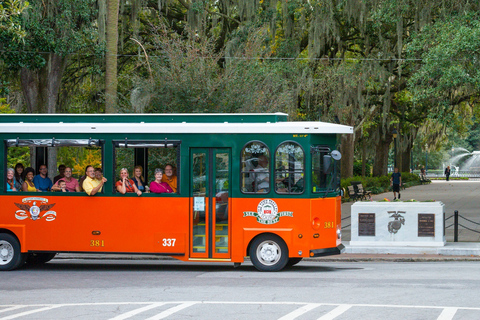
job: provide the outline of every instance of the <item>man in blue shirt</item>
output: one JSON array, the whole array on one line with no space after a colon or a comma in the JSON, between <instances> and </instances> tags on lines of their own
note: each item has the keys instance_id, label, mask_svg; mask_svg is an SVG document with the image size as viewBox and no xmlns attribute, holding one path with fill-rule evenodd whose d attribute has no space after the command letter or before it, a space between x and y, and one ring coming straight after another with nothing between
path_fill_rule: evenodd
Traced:
<instances>
[{"instance_id":1,"label":"man in blue shirt","mask_svg":"<svg viewBox=\"0 0 480 320\"><path fill-rule=\"evenodd\" d=\"M394 172L391 177L391 184L394 195L394 200L396 200L396 194L398 191L398 198L399 200L401 196L400 193L401 178L401 174L402 173L398 172L398 168L396 168L395 167Z\"/></svg>"},{"instance_id":2,"label":"man in blue shirt","mask_svg":"<svg viewBox=\"0 0 480 320\"><path fill-rule=\"evenodd\" d=\"M33 180L35 187L39 190L43 192L51 190L53 184L51 180L47 177L47 169L46 165L42 164L39 168L39 174L35 176Z\"/></svg>"}]
</instances>

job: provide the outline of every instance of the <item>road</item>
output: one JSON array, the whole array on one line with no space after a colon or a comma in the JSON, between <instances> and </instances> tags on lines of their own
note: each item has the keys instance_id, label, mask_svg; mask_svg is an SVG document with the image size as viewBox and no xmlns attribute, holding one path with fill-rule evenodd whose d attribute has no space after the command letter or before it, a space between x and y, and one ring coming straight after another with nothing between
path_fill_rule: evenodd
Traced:
<instances>
[{"instance_id":1,"label":"road","mask_svg":"<svg viewBox=\"0 0 480 320\"><path fill-rule=\"evenodd\" d=\"M231 264L194 264L168 260L54 260L44 266L25 268L17 271L0 273L0 319L274 319L337 319L341 320L376 319L480 319L480 305L478 296L480 285L479 261L397 263L393 262L333 262L305 261L283 272L273 273L258 272L248 262L235 270Z\"/></svg>"}]
</instances>

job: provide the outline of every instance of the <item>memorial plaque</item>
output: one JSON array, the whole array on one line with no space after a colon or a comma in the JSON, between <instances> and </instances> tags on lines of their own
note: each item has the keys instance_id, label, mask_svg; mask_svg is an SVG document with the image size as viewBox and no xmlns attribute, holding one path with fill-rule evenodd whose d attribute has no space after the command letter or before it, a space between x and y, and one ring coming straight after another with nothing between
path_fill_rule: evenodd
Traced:
<instances>
[{"instance_id":1,"label":"memorial plaque","mask_svg":"<svg viewBox=\"0 0 480 320\"><path fill-rule=\"evenodd\" d=\"M375 213L359 213L358 216L358 236L375 236Z\"/></svg>"},{"instance_id":2,"label":"memorial plaque","mask_svg":"<svg viewBox=\"0 0 480 320\"><path fill-rule=\"evenodd\" d=\"M435 237L435 214L418 214L418 237Z\"/></svg>"}]
</instances>

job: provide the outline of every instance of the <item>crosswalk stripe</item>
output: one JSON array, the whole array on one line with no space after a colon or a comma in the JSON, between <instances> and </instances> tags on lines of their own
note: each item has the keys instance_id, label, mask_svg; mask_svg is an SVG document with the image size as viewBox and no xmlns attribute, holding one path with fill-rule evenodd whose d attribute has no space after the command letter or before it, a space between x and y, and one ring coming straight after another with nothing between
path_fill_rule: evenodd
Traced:
<instances>
[{"instance_id":1,"label":"crosswalk stripe","mask_svg":"<svg viewBox=\"0 0 480 320\"><path fill-rule=\"evenodd\" d=\"M444 308L442 312L437 319L438 320L452 320L455 315L458 309L459 308L449 307L448 308Z\"/></svg>"},{"instance_id":2,"label":"crosswalk stripe","mask_svg":"<svg viewBox=\"0 0 480 320\"><path fill-rule=\"evenodd\" d=\"M197 304L197 302L187 302L171 308L164 311L154 316L147 319L145 320L156 320L163 319L179 311L189 307L193 305Z\"/></svg>"},{"instance_id":3,"label":"crosswalk stripe","mask_svg":"<svg viewBox=\"0 0 480 320\"><path fill-rule=\"evenodd\" d=\"M308 304L304 306L303 306L284 316L278 319L279 320L291 320L295 319L300 316L307 312L312 310L318 307L319 306L321 306L321 304Z\"/></svg>"},{"instance_id":4,"label":"crosswalk stripe","mask_svg":"<svg viewBox=\"0 0 480 320\"><path fill-rule=\"evenodd\" d=\"M1 318L0 319L1 320L8 320L13 319L40 312L47 311L64 306L62 305L52 305L54 306L50 306L32 310L27 311L9 316Z\"/></svg>"},{"instance_id":5,"label":"crosswalk stripe","mask_svg":"<svg viewBox=\"0 0 480 320\"><path fill-rule=\"evenodd\" d=\"M118 316L110 319L111 320L122 320L127 319L136 315L143 312L156 308L165 304L167 303L155 303L144 307L138 308L125 313Z\"/></svg>"},{"instance_id":6,"label":"crosswalk stripe","mask_svg":"<svg viewBox=\"0 0 480 320\"><path fill-rule=\"evenodd\" d=\"M345 312L353 306L350 305L339 305L339 306L321 317L317 320L330 320L334 319Z\"/></svg>"}]
</instances>

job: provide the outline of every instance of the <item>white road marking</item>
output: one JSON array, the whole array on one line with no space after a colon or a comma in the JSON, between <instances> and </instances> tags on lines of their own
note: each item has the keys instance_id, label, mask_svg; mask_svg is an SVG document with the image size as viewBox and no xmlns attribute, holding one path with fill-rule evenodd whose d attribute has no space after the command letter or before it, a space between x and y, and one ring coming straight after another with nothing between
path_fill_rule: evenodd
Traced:
<instances>
[{"instance_id":1,"label":"white road marking","mask_svg":"<svg viewBox=\"0 0 480 320\"><path fill-rule=\"evenodd\" d=\"M348 310L353 306L351 305L339 305L339 306L321 317L317 320L330 320L334 319Z\"/></svg>"},{"instance_id":2,"label":"white road marking","mask_svg":"<svg viewBox=\"0 0 480 320\"><path fill-rule=\"evenodd\" d=\"M138 314L158 307L167 304L165 303L153 303L155 304L148 305L144 307L138 308L120 315L110 319L113 320L122 320L127 319L134 316Z\"/></svg>"},{"instance_id":3,"label":"white road marking","mask_svg":"<svg viewBox=\"0 0 480 320\"><path fill-rule=\"evenodd\" d=\"M0 310L0 313L5 312L12 311L17 309L24 308L24 306L22 305L18 305L16 306L12 306L12 307Z\"/></svg>"},{"instance_id":4,"label":"white road marking","mask_svg":"<svg viewBox=\"0 0 480 320\"><path fill-rule=\"evenodd\" d=\"M455 315L458 309L459 308L448 307L450 308L444 308L442 312L437 319L438 320L452 320Z\"/></svg>"},{"instance_id":5,"label":"white road marking","mask_svg":"<svg viewBox=\"0 0 480 320\"><path fill-rule=\"evenodd\" d=\"M186 302L179 305L166 310L154 316L147 319L145 320L154 320L163 319L179 311L189 307L193 305L197 304L197 302Z\"/></svg>"},{"instance_id":6,"label":"white road marking","mask_svg":"<svg viewBox=\"0 0 480 320\"><path fill-rule=\"evenodd\" d=\"M278 319L279 320L291 320L295 319L300 316L307 312L312 310L322 305L320 304L308 304L304 306L303 306L284 316Z\"/></svg>"},{"instance_id":7,"label":"white road marking","mask_svg":"<svg viewBox=\"0 0 480 320\"><path fill-rule=\"evenodd\" d=\"M0 320L6 320L13 319L40 312L47 311L64 306L65 305L52 305L50 306L41 308L27 311L9 316L1 318Z\"/></svg>"}]
</instances>

